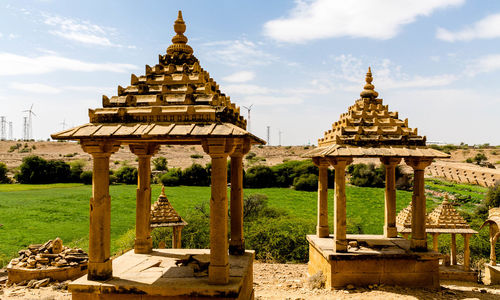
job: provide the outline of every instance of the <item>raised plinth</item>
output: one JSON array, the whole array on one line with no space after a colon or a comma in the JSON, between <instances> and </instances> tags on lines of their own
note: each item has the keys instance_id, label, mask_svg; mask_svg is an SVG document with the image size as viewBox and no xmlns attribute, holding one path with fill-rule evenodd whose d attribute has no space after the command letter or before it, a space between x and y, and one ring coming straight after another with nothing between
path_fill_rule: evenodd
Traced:
<instances>
[{"instance_id":1,"label":"raised plinth","mask_svg":"<svg viewBox=\"0 0 500 300\"><path fill-rule=\"evenodd\" d=\"M356 241L360 247L349 247L347 253L334 253L333 248L333 236L331 235L327 238L319 238L315 235L308 235L307 239L309 243L309 252L308 273L312 276L321 270L326 279L325 286L332 289L345 287L350 284L357 286L366 286L372 284L381 284L414 287L439 288L439 259L441 254L432 251L424 252L414 252L410 250L410 242L402 238L387 238L377 235L347 235L347 242Z\"/></svg>"},{"instance_id":2,"label":"raised plinth","mask_svg":"<svg viewBox=\"0 0 500 300\"><path fill-rule=\"evenodd\" d=\"M87 273L87 263L83 263L76 266L58 267L50 266L44 269L37 269L19 268L10 264L7 266L8 276L8 283L18 283L26 280L30 280L34 279L38 280L47 278L51 278L53 280L63 282L61 281L71 280L75 279Z\"/></svg>"},{"instance_id":3,"label":"raised plinth","mask_svg":"<svg viewBox=\"0 0 500 300\"><path fill-rule=\"evenodd\" d=\"M490 264L485 264L485 271L483 279L483 283L486 285L491 285L500 284L500 265L493 266Z\"/></svg>"},{"instance_id":4,"label":"raised plinth","mask_svg":"<svg viewBox=\"0 0 500 300\"><path fill-rule=\"evenodd\" d=\"M464 265L452 265L448 266L440 265L439 268L439 272L440 280L466 281L471 282L477 282L478 278L478 272L473 270L464 270Z\"/></svg>"},{"instance_id":5,"label":"raised plinth","mask_svg":"<svg viewBox=\"0 0 500 300\"><path fill-rule=\"evenodd\" d=\"M242 255L238 256L230 255L229 260L230 267L229 272L229 283L225 285L215 285L209 284L207 275L201 276L195 274L192 266L176 266L175 260L188 254L209 256L210 250L202 249L155 249L151 254L137 254L132 250L113 260L113 278L104 282L88 280L86 275L69 284L69 290L71 291L73 300L138 299L244 299L253 299L253 251L247 251Z\"/></svg>"}]
</instances>

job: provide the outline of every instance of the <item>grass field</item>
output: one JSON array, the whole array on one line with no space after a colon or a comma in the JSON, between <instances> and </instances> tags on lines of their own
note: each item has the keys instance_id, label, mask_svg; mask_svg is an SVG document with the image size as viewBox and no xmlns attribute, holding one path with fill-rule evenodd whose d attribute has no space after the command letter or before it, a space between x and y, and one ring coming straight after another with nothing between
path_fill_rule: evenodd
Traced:
<instances>
[{"instance_id":1,"label":"grass field","mask_svg":"<svg viewBox=\"0 0 500 300\"><path fill-rule=\"evenodd\" d=\"M54 184L50 185L0 185L0 225L0 261L0 265L4 264L21 249L32 243L41 243L59 236L63 240L65 245L77 246L87 250L89 221L88 215L91 186L76 184ZM381 234L384 216L384 189L347 186L347 215L349 228L359 228L366 234ZM280 188L269 188L265 189L244 189L247 195L256 193L265 194L269 199L269 206L284 210L289 216L305 220L316 220L316 211L317 193L296 191L292 189ZM135 220L135 185L114 185L109 188L112 199L111 226L112 252L118 251L120 246L117 240L134 226ZM183 216L188 216L195 206L204 204L208 207L210 192L210 187L181 187L167 187L166 193L173 206ZM397 210L404 208L411 200L411 192L397 191ZM329 190L329 202L330 220L332 220L333 206L333 190ZM439 203L439 199L428 197L428 210L432 209ZM153 202L160 193L160 186L154 185L152 192ZM470 190L457 189L458 192L470 193ZM439 182L432 182L439 189ZM486 189L476 191L482 194Z\"/></svg>"}]
</instances>

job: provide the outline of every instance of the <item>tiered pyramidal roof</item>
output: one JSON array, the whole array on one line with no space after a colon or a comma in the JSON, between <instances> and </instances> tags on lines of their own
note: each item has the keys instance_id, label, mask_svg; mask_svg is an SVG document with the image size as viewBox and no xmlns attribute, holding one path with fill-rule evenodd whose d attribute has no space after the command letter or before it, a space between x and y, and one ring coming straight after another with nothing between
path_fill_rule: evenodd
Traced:
<instances>
[{"instance_id":1,"label":"tiered pyramidal roof","mask_svg":"<svg viewBox=\"0 0 500 300\"><path fill-rule=\"evenodd\" d=\"M52 135L56 139L114 138L119 140L145 138L152 140L165 139L184 139L188 137L193 139L192 143L196 143L198 139L212 136L250 137L253 143L266 143L246 131L246 121L240 114L240 108L231 102L230 98L220 91L219 86L201 66L198 60L193 54L193 50L187 43L188 39L184 34L186 27L180 10L178 16L173 26L176 34L172 39L172 43L167 49L166 54L159 56L159 63L151 67L146 64L145 75L138 76L131 74L131 84L127 87L118 86L117 95L111 97L103 96L102 103L103 108L89 109L90 123L80 126Z\"/></svg>"},{"instance_id":2,"label":"tiered pyramidal roof","mask_svg":"<svg viewBox=\"0 0 500 300\"><path fill-rule=\"evenodd\" d=\"M396 224L398 232L405 233L409 233L411 232L412 212L412 206L411 201L410 203L407 207L400 211L396 218ZM426 219L426 228L429 224L429 220L427 216Z\"/></svg>"},{"instance_id":3,"label":"tiered pyramidal roof","mask_svg":"<svg viewBox=\"0 0 500 300\"><path fill-rule=\"evenodd\" d=\"M418 135L416 128L412 129L408 127L408 119L402 120L398 119L398 112L390 112L387 105L383 105L383 99L378 99L378 93L374 89L372 74L370 67L366 76L366 83L363 90L360 94L361 98L356 101L354 105L348 108L348 112L341 115L340 120L332 124L332 129L325 132L325 136L317 141L320 147L334 144L341 145L368 146L396 145L415 146L425 146L426 138Z\"/></svg>"},{"instance_id":4,"label":"tiered pyramidal roof","mask_svg":"<svg viewBox=\"0 0 500 300\"><path fill-rule=\"evenodd\" d=\"M150 224L151 227L164 227L183 226L188 225L173 208L165 194L164 187L163 185L160 195L157 200L152 207L151 213Z\"/></svg>"},{"instance_id":5,"label":"tiered pyramidal roof","mask_svg":"<svg viewBox=\"0 0 500 300\"><path fill-rule=\"evenodd\" d=\"M378 98L378 93L372 83L373 79L371 69L368 68L364 89L360 94L361 98L357 99L355 104L349 107L347 112L342 114L339 120L332 124L332 128L324 133L324 137L318 140L318 147L305 154L304 157L334 157L338 156L357 157L415 157L438 158L449 158L448 154L426 147L426 137L418 135L417 128L413 129L408 126L408 119L403 120L399 119L398 112L389 111L388 105L383 105L383 99Z\"/></svg>"}]
</instances>

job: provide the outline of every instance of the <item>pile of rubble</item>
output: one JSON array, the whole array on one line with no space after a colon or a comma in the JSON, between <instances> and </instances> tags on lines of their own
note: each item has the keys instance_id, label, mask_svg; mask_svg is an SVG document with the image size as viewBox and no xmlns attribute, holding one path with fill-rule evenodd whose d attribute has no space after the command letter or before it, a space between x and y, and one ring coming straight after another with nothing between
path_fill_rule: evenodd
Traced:
<instances>
[{"instance_id":1,"label":"pile of rubble","mask_svg":"<svg viewBox=\"0 0 500 300\"><path fill-rule=\"evenodd\" d=\"M10 265L14 268L41 269L46 269L49 267L55 267L59 268L68 267L75 267L88 262L88 254L81 249L77 248L70 248L62 245L62 241L59 237L54 240L50 240L43 244L33 244L28 246L28 249L18 251L19 257L11 260Z\"/></svg>"}]
</instances>

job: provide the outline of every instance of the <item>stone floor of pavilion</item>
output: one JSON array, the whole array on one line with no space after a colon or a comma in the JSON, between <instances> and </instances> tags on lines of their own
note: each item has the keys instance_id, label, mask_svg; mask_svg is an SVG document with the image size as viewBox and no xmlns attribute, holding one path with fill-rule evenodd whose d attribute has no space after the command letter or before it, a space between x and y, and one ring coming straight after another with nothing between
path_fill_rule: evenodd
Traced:
<instances>
[{"instance_id":1,"label":"stone floor of pavilion","mask_svg":"<svg viewBox=\"0 0 500 300\"><path fill-rule=\"evenodd\" d=\"M86 299L200 299L206 298L215 299L253 299L253 260L254 254L251 250L242 255L229 255L229 283L225 285L214 285L208 283L208 276L196 276L192 266L177 266L176 261L188 254L193 255L206 255L208 260L210 250L206 249L154 249L152 253L146 254L136 254L132 250L113 260L113 278L103 282L88 280L86 275L74 281L68 286L73 295L73 300Z\"/></svg>"},{"instance_id":2,"label":"stone floor of pavilion","mask_svg":"<svg viewBox=\"0 0 500 300\"><path fill-rule=\"evenodd\" d=\"M325 287L330 288L340 288L351 284L355 286L366 286L372 284L398 285L402 286L435 288L439 288L439 259L442 255L434 251L416 252L410 250L410 241L400 237L392 238L386 238L381 235L347 235L348 243L356 242L358 247L349 247L348 252L333 252L333 234L326 238L320 238L316 235L308 235L307 239L310 244L308 270L310 276L322 271L326 279Z\"/></svg>"}]
</instances>

